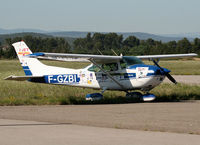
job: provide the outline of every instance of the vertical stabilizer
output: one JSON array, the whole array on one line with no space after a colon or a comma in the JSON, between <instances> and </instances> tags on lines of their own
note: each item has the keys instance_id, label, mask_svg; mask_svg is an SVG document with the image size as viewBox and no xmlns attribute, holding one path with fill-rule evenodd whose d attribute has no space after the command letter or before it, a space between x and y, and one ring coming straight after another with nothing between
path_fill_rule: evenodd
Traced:
<instances>
[{"instance_id":1,"label":"vertical stabilizer","mask_svg":"<svg viewBox=\"0 0 200 145\"><path fill-rule=\"evenodd\" d=\"M42 75L42 74L41 70L42 71L46 65L45 65L38 60L39 59L34 58L30 58L25 55L33 54L32 53L31 51L25 43L24 41L20 41L22 42L17 42L12 44L14 47L20 62L22 66L25 73L25 75L30 76L37 76Z\"/></svg>"}]
</instances>

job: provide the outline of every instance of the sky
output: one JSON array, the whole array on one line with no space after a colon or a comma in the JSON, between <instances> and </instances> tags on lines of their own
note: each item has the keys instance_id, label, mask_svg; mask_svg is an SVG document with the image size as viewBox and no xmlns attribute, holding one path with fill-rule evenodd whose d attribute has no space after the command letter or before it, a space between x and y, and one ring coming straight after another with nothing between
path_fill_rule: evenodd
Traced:
<instances>
[{"instance_id":1,"label":"sky","mask_svg":"<svg viewBox=\"0 0 200 145\"><path fill-rule=\"evenodd\" d=\"M157 34L175 34L193 32L200 32L200 0L0 0L0 28L6 29L27 28L40 29L50 31L84 31L107 32L143 32Z\"/></svg>"}]
</instances>

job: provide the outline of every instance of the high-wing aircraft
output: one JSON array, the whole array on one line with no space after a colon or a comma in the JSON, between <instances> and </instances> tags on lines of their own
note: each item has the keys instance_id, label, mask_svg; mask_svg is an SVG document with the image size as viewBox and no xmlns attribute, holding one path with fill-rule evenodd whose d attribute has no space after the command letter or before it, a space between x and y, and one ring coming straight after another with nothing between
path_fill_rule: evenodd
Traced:
<instances>
[{"instance_id":1,"label":"high-wing aircraft","mask_svg":"<svg viewBox=\"0 0 200 145\"><path fill-rule=\"evenodd\" d=\"M175 84L177 83L175 79L169 74L170 70L162 67L158 64L158 60L164 58L168 58L191 57L198 55L193 53L187 54L181 54L159 55L132 56L120 56L98 55L77 54L55 53L32 53L24 41L20 41L13 44L13 45L18 56L20 62L25 73L25 76L10 76L4 79L9 80L25 81L24 80L36 83L44 83L51 84L66 85L78 87L84 87L103 90L99 93L87 94L86 96L86 100L92 100L99 99L103 98L103 92L107 90L116 90L125 91L127 97L138 97L144 101L150 101L155 99L155 95L147 93L152 89L161 83L166 76L170 80ZM55 60L66 61L87 61L92 63L88 66L82 69L74 69L51 66L47 66L39 61L38 58L43 59ZM142 62L141 59L148 59L154 62L154 65L147 65Z\"/></svg>"}]
</instances>

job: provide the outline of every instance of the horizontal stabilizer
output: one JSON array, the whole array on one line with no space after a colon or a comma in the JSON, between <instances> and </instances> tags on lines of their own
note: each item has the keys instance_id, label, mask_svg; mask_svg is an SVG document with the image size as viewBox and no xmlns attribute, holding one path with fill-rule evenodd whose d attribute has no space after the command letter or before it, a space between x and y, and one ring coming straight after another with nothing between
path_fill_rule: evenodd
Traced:
<instances>
[{"instance_id":1,"label":"horizontal stabilizer","mask_svg":"<svg viewBox=\"0 0 200 145\"><path fill-rule=\"evenodd\" d=\"M41 79L45 77L43 76L14 76L12 75L4 79L7 80L12 80L19 81L23 81L34 78L39 78L37 79L41 78Z\"/></svg>"},{"instance_id":2,"label":"horizontal stabilizer","mask_svg":"<svg viewBox=\"0 0 200 145\"><path fill-rule=\"evenodd\" d=\"M44 56L44 53L38 52L40 53L33 53L26 56L31 57L33 57L31 58L42 56Z\"/></svg>"}]
</instances>

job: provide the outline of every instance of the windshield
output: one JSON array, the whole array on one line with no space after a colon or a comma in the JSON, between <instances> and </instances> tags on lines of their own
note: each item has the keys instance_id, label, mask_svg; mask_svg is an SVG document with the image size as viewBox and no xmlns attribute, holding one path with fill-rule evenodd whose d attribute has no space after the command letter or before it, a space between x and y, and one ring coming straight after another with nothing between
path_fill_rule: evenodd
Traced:
<instances>
[{"instance_id":1,"label":"windshield","mask_svg":"<svg viewBox=\"0 0 200 145\"><path fill-rule=\"evenodd\" d=\"M122 60L121 65L123 68L126 67L130 66L131 65L140 64L144 64L140 59L134 56L123 56Z\"/></svg>"}]
</instances>

